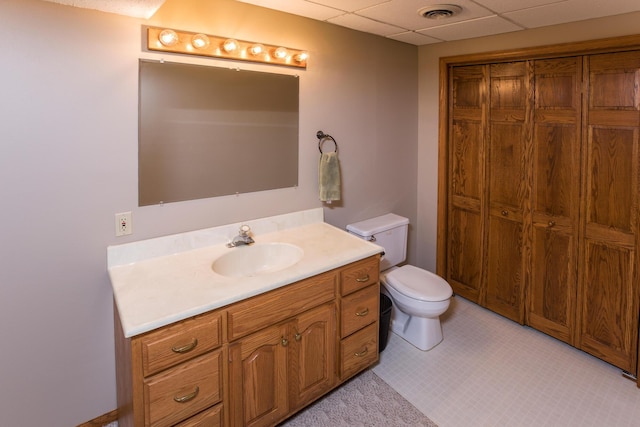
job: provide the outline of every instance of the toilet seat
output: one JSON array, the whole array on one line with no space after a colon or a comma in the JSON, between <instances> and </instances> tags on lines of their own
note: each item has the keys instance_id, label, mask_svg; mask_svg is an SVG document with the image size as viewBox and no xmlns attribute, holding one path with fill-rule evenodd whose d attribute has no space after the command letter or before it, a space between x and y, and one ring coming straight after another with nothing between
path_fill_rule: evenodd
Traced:
<instances>
[{"instance_id":1,"label":"toilet seat","mask_svg":"<svg viewBox=\"0 0 640 427\"><path fill-rule=\"evenodd\" d=\"M406 265L389 272L386 276L387 285L392 287L407 297L422 301L435 302L447 300L452 296L453 292L449 284L442 278L430 272L411 265Z\"/></svg>"}]
</instances>

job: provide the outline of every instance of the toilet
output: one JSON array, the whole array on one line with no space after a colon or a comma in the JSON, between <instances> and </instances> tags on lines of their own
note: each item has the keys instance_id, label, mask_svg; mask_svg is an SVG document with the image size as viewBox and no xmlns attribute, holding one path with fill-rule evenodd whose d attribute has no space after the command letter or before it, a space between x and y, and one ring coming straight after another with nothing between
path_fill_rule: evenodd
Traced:
<instances>
[{"instance_id":1,"label":"toilet","mask_svg":"<svg viewBox=\"0 0 640 427\"><path fill-rule=\"evenodd\" d=\"M372 242L384 248L384 254L381 260L381 291L392 299L393 307L390 327L393 332L421 350L426 351L432 349L444 339L439 316L448 310L453 292L451 286L442 278L435 274L411 265L397 266L406 260L406 250L409 219L392 213L347 225L347 231L361 238Z\"/></svg>"}]
</instances>

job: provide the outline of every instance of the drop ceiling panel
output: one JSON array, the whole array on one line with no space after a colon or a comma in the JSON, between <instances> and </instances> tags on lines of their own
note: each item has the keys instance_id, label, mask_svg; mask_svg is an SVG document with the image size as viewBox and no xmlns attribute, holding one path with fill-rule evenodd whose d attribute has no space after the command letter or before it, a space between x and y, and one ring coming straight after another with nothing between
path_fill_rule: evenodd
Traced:
<instances>
[{"instance_id":1,"label":"drop ceiling panel","mask_svg":"<svg viewBox=\"0 0 640 427\"><path fill-rule=\"evenodd\" d=\"M392 0L357 12L360 15L411 30L416 30L423 29L450 23L492 15L492 12L468 0L458 0L454 3L463 8L462 13L447 19L427 19L418 14L418 10L429 5L440 4L436 1L414 0Z\"/></svg>"},{"instance_id":2,"label":"drop ceiling panel","mask_svg":"<svg viewBox=\"0 0 640 427\"><path fill-rule=\"evenodd\" d=\"M503 15L507 18L527 28L533 28L589 19L600 17L632 12L640 10L640 0L568 0L563 2L542 6L535 8L506 13Z\"/></svg>"},{"instance_id":3,"label":"drop ceiling panel","mask_svg":"<svg viewBox=\"0 0 640 427\"><path fill-rule=\"evenodd\" d=\"M238 1L268 8L323 21L344 14L344 10L340 10L316 3L309 2L304 0L238 0Z\"/></svg>"},{"instance_id":4,"label":"drop ceiling panel","mask_svg":"<svg viewBox=\"0 0 640 427\"><path fill-rule=\"evenodd\" d=\"M421 45L432 44L442 42L442 40L426 36L417 32L409 31L401 33L387 36L389 38L400 41L405 43L417 45Z\"/></svg>"},{"instance_id":5,"label":"drop ceiling panel","mask_svg":"<svg viewBox=\"0 0 640 427\"><path fill-rule=\"evenodd\" d=\"M478 0L478 2L487 8L497 13L501 13L527 9L535 7L557 3L562 3L568 0Z\"/></svg>"},{"instance_id":6,"label":"drop ceiling panel","mask_svg":"<svg viewBox=\"0 0 640 427\"><path fill-rule=\"evenodd\" d=\"M391 0L325 0L318 1L313 1L319 4L348 12L353 12L383 3L389 2Z\"/></svg>"},{"instance_id":7,"label":"drop ceiling panel","mask_svg":"<svg viewBox=\"0 0 640 427\"><path fill-rule=\"evenodd\" d=\"M521 27L497 16L490 16L468 21L460 22L419 31L419 33L427 35L445 41L449 41L480 37L521 30Z\"/></svg>"},{"instance_id":8,"label":"drop ceiling panel","mask_svg":"<svg viewBox=\"0 0 640 427\"><path fill-rule=\"evenodd\" d=\"M405 29L388 24L373 20L354 14L345 14L337 17L328 19L328 22L361 31L383 36L387 36L405 31Z\"/></svg>"}]
</instances>

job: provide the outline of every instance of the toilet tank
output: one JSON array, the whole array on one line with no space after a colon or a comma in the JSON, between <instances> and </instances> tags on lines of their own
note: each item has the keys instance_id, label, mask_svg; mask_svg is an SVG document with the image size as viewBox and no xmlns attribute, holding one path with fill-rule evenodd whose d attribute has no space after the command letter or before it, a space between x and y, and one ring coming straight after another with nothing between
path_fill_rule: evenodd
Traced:
<instances>
[{"instance_id":1,"label":"toilet tank","mask_svg":"<svg viewBox=\"0 0 640 427\"><path fill-rule=\"evenodd\" d=\"M371 241L384 248L384 255L381 261L381 270L385 270L393 266L400 264L406 260L407 237L409 220L401 216L391 213L384 215L351 224L347 225L347 231L364 239Z\"/></svg>"}]
</instances>

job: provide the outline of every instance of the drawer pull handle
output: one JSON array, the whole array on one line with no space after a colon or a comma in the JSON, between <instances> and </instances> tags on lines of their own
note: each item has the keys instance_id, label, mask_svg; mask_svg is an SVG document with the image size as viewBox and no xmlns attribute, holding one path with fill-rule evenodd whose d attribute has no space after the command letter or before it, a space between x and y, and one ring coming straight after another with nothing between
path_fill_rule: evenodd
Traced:
<instances>
[{"instance_id":1,"label":"drawer pull handle","mask_svg":"<svg viewBox=\"0 0 640 427\"><path fill-rule=\"evenodd\" d=\"M194 391L193 392L186 395L180 397L176 396L174 397L174 401L178 402L179 403L185 403L193 399L198 395L199 391L199 387L197 386L196 386Z\"/></svg>"},{"instance_id":2,"label":"drawer pull handle","mask_svg":"<svg viewBox=\"0 0 640 427\"><path fill-rule=\"evenodd\" d=\"M368 352L368 348L367 347L363 347L365 348L361 351L353 354L357 357L361 357L365 356Z\"/></svg>"},{"instance_id":3,"label":"drawer pull handle","mask_svg":"<svg viewBox=\"0 0 640 427\"><path fill-rule=\"evenodd\" d=\"M365 309L359 312L355 312L356 316L360 317L364 317L364 316L368 315L370 309L366 308Z\"/></svg>"},{"instance_id":4,"label":"drawer pull handle","mask_svg":"<svg viewBox=\"0 0 640 427\"><path fill-rule=\"evenodd\" d=\"M363 277L357 278L356 279L357 282L362 283L369 281L370 277L368 274Z\"/></svg>"},{"instance_id":5,"label":"drawer pull handle","mask_svg":"<svg viewBox=\"0 0 640 427\"><path fill-rule=\"evenodd\" d=\"M281 343L283 347L284 347L288 346L289 342L285 337L282 337Z\"/></svg>"},{"instance_id":6,"label":"drawer pull handle","mask_svg":"<svg viewBox=\"0 0 640 427\"><path fill-rule=\"evenodd\" d=\"M300 341L302 338L302 334L298 333L296 333L294 337L296 341Z\"/></svg>"},{"instance_id":7,"label":"drawer pull handle","mask_svg":"<svg viewBox=\"0 0 640 427\"><path fill-rule=\"evenodd\" d=\"M192 342L186 345L179 347L173 346L172 349L173 352L182 354L188 352L192 350L197 346L198 342L197 338L194 338Z\"/></svg>"}]
</instances>

